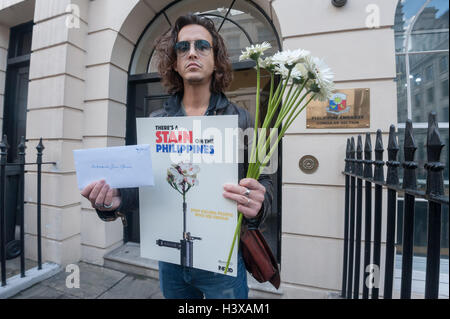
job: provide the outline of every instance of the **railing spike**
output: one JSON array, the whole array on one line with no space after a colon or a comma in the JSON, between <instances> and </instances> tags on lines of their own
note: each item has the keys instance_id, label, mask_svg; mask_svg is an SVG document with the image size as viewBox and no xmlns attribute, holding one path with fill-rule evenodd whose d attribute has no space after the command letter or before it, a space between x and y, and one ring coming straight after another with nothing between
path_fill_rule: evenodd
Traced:
<instances>
[{"instance_id":1,"label":"railing spike","mask_svg":"<svg viewBox=\"0 0 450 319\"><path fill-rule=\"evenodd\" d=\"M24 155L25 151L26 147L27 148L25 144L25 139L23 135L20 140L20 142L18 146L19 155Z\"/></svg>"},{"instance_id":2,"label":"railing spike","mask_svg":"<svg viewBox=\"0 0 450 319\"><path fill-rule=\"evenodd\" d=\"M40 140L37 146L36 147L36 148L38 152L38 153L42 153L42 152L45 148L42 142L42 138L40 138Z\"/></svg>"},{"instance_id":3,"label":"railing spike","mask_svg":"<svg viewBox=\"0 0 450 319\"><path fill-rule=\"evenodd\" d=\"M370 133L366 133L365 143L364 150L364 177L369 178L373 177L372 176L372 147Z\"/></svg>"},{"instance_id":4,"label":"railing spike","mask_svg":"<svg viewBox=\"0 0 450 319\"><path fill-rule=\"evenodd\" d=\"M375 153L375 158L374 165L375 163L374 176L374 180L379 182L383 182L384 180L384 175L383 168L384 164L383 159L383 151L384 153L382 138L382 133L380 129L378 129L376 134Z\"/></svg>"},{"instance_id":5,"label":"railing spike","mask_svg":"<svg viewBox=\"0 0 450 319\"><path fill-rule=\"evenodd\" d=\"M445 145L442 141L440 135L437 121L435 112L431 112L429 116L427 138L427 161L424 166L427 171L427 179L426 194L443 195L443 176L442 172L445 166L440 162L440 158L442 149Z\"/></svg>"},{"instance_id":6,"label":"railing spike","mask_svg":"<svg viewBox=\"0 0 450 319\"><path fill-rule=\"evenodd\" d=\"M405 161L413 161L414 159L414 154L417 149L414 138L412 122L409 118L406 123L405 133L404 142L404 155Z\"/></svg>"},{"instance_id":7,"label":"railing spike","mask_svg":"<svg viewBox=\"0 0 450 319\"><path fill-rule=\"evenodd\" d=\"M355 173L355 142L354 137L351 137L350 142L350 171L353 173Z\"/></svg>"},{"instance_id":8,"label":"railing spike","mask_svg":"<svg viewBox=\"0 0 450 319\"><path fill-rule=\"evenodd\" d=\"M2 152L6 152L6 151L9 147L9 145L7 141L7 136L5 135L3 135L2 141L0 143L0 148Z\"/></svg>"},{"instance_id":9,"label":"railing spike","mask_svg":"<svg viewBox=\"0 0 450 319\"><path fill-rule=\"evenodd\" d=\"M347 138L346 149L345 163L345 167L344 171L346 172L350 172L350 160L349 162L350 156L350 140L351 139Z\"/></svg>"},{"instance_id":10,"label":"railing spike","mask_svg":"<svg viewBox=\"0 0 450 319\"><path fill-rule=\"evenodd\" d=\"M388 167L386 183L390 185L396 185L399 183L398 172L398 167L400 166L400 162L397 161L397 156L399 149L394 125L391 125L390 128L388 146L387 151L388 149L388 161L385 163Z\"/></svg>"},{"instance_id":11,"label":"railing spike","mask_svg":"<svg viewBox=\"0 0 450 319\"><path fill-rule=\"evenodd\" d=\"M442 141L440 136L438 124L436 118L436 113L432 111L429 115L428 126L427 139L427 143L426 147L427 147L428 162L435 162L439 161L440 157L441 151L445 144Z\"/></svg>"},{"instance_id":12,"label":"railing spike","mask_svg":"<svg viewBox=\"0 0 450 319\"><path fill-rule=\"evenodd\" d=\"M404 169L403 189L416 189L417 187L416 174L416 170L418 166L416 162L414 162L414 156L417 149L414 138L412 121L409 118L406 123L404 141L404 161L402 165Z\"/></svg>"},{"instance_id":13,"label":"railing spike","mask_svg":"<svg viewBox=\"0 0 450 319\"><path fill-rule=\"evenodd\" d=\"M366 133L366 136L364 149L365 155L369 157L365 159L371 159L372 147L370 133Z\"/></svg>"},{"instance_id":14,"label":"railing spike","mask_svg":"<svg viewBox=\"0 0 450 319\"><path fill-rule=\"evenodd\" d=\"M363 164L362 156L363 150L362 143L362 139L361 135L358 135L357 145L356 158L357 156L356 165L356 174L360 176L364 175L363 174L363 167L362 162Z\"/></svg>"}]
</instances>

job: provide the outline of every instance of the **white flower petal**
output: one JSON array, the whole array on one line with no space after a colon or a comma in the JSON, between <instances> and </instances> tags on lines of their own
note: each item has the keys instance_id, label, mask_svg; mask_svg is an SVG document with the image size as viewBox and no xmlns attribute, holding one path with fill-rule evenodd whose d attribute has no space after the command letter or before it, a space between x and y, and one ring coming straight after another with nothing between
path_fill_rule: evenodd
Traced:
<instances>
[{"instance_id":1,"label":"white flower petal","mask_svg":"<svg viewBox=\"0 0 450 319\"><path fill-rule=\"evenodd\" d=\"M260 58L259 57L263 55L264 51L271 48L271 46L269 42L266 41L260 44L251 45L251 46L246 48L242 53L239 58L239 61L247 60L252 59L256 61Z\"/></svg>"}]
</instances>

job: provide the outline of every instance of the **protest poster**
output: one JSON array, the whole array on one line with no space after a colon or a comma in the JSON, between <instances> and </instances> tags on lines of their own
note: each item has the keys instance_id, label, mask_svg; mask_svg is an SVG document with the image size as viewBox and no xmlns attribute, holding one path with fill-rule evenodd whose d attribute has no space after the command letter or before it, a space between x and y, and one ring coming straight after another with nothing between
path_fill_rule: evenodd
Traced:
<instances>
[{"instance_id":1,"label":"protest poster","mask_svg":"<svg viewBox=\"0 0 450 319\"><path fill-rule=\"evenodd\" d=\"M140 241L141 257L167 262L223 274L238 218L236 202L223 197L225 183L238 184L238 115L198 117L194 116L182 117L137 118L137 143L150 144L154 186L140 187L139 191L140 207ZM237 270L237 246L236 244L227 275L236 276Z\"/></svg>"}]
</instances>

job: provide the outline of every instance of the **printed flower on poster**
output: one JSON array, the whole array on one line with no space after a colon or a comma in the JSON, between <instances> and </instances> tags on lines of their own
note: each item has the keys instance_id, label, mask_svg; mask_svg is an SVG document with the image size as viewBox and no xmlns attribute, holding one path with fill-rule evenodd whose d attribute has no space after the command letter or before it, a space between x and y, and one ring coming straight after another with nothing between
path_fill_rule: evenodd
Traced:
<instances>
[{"instance_id":1,"label":"printed flower on poster","mask_svg":"<svg viewBox=\"0 0 450 319\"><path fill-rule=\"evenodd\" d=\"M177 164L172 164L170 168L167 169L167 179L166 179L170 186L171 186L181 194L184 196L188 191L191 187L200 185L198 180L197 175L200 170L198 166L188 163L184 163L182 162Z\"/></svg>"}]
</instances>

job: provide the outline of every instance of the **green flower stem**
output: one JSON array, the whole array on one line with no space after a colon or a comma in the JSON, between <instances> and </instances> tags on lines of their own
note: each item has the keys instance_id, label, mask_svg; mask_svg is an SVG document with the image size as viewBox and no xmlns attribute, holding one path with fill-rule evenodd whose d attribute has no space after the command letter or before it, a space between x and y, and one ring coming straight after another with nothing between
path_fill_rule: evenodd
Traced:
<instances>
[{"instance_id":1,"label":"green flower stem","mask_svg":"<svg viewBox=\"0 0 450 319\"><path fill-rule=\"evenodd\" d=\"M276 97L277 103L276 101L274 105L274 101L273 99L269 99L269 105L270 105L268 113L266 115L264 122L262 126L263 129L267 129L269 126L273 117L274 116L279 105L288 83L290 76L292 70L289 70L288 76L284 82L282 92L280 96ZM289 102L296 99L297 98L300 93L300 92L295 91L293 95L291 97L291 91L292 93L293 86L291 86L289 90L286 98ZM261 147L257 147L266 144L263 140L265 136L264 134L259 135L259 136L257 144L256 145L258 151ZM252 159L254 160L250 162L255 164L256 160L257 159Z\"/></svg>"},{"instance_id":2,"label":"green flower stem","mask_svg":"<svg viewBox=\"0 0 450 319\"><path fill-rule=\"evenodd\" d=\"M283 84L281 93L277 96L275 104L274 103L271 107L271 118L274 115L279 105L280 104L285 91L292 71L292 69L290 69L288 73L288 75ZM283 81L279 82L282 83ZM267 125L269 124L268 122ZM273 101L272 102L273 104Z\"/></svg>"},{"instance_id":3,"label":"green flower stem","mask_svg":"<svg viewBox=\"0 0 450 319\"><path fill-rule=\"evenodd\" d=\"M277 99L278 99L279 94L283 84L283 80L281 80L278 84L277 88L273 96L269 99L268 104L268 113L271 112L274 103L272 102ZM271 74L274 76L274 75L272 72Z\"/></svg>"},{"instance_id":4,"label":"green flower stem","mask_svg":"<svg viewBox=\"0 0 450 319\"><path fill-rule=\"evenodd\" d=\"M288 117L285 123L288 123L299 106L310 92L311 91L308 91L298 100L294 107L292 107L285 113L281 119L279 124L281 125L287 115ZM301 111L303 109L302 107ZM286 127L286 126L287 125L283 126ZM289 117L288 115L289 113Z\"/></svg>"},{"instance_id":5,"label":"green flower stem","mask_svg":"<svg viewBox=\"0 0 450 319\"><path fill-rule=\"evenodd\" d=\"M228 269L234 247L238 234L239 233L240 233L241 226L243 215L240 211L239 214L239 215L237 227L236 227L232 243L230 251L228 256L227 263L226 265L224 274L227 274Z\"/></svg>"},{"instance_id":6,"label":"green flower stem","mask_svg":"<svg viewBox=\"0 0 450 319\"><path fill-rule=\"evenodd\" d=\"M274 129L272 129L269 136L264 143L263 145L259 144L263 142L258 140L258 146L261 145L259 148L263 147L263 149L267 149L269 147L270 143L270 142L273 138L274 134L278 132L278 129L289 112L290 110L291 112L291 116L287 119L291 119L293 113L307 95L309 93L305 93L295 105L295 107L293 107L295 100L292 103L283 113L284 114L279 114L279 115L275 124ZM301 91L306 83L307 82L305 82L301 89ZM254 169L258 169L259 171L259 167L255 167ZM286 128L287 130L287 127L283 127Z\"/></svg>"},{"instance_id":7,"label":"green flower stem","mask_svg":"<svg viewBox=\"0 0 450 319\"><path fill-rule=\"evenodd\" d=\"M268 154L260 164L260 162L256 163L256 167L254 169L258 171L260 170L261 166L263 167L267 164L276 148L278 147L278 144L288 128L289 128L292 123L303 110L311 101L314 97L314 95L312 95L304 106L296 112L292 119L292 116L296 108L293 109L293 111L287 121L287 123L282 129L279 135L278 136L277 140L272 147ZM297 106L301 103L303 99L307 96L309 92L308 93L304 95L298 103ZM270 143L270 141L273 137L272 138L273 133L266 142L266 146L267 148L267 143ZM271 133L277 131L273 129Z\"/></svg>"},{"instance_id":8,"label":"green flower stem","mask_svg":"<svg viewBox=\"0 0 450 319\"><path fill-rule=\"evenodd\" d=\"M289 127L296 118L303 110L311 101L314 98L315 94L313 94L309 99L305 105L297 112L290 122L288 122L287 127Z\"/></svg>"},{"instance_id":9,"label":"green flower stem","mask_svg":"<svg viewBox=\"0 0 450 319\"><path fill-rule=\"evenodd\" d=\"M272 99L274 86L274 73L272 72L270 72L271 81L270 86L269 103ZM269 111L269 108L268 109Z\"/></svg>"},{"instance_id":10,"label":"green flower stem","mask_svg":"<svg viewBox=\"0 0 450 319\"><path fill-rule=\"evenodd\" d=\"M308 80L306 79L300 88L300 86L298 86L296 93L295 98L288 102L285 109L284 107L283 109L283 113L279 114L284 117L285 115L295 103L298 97L305 87L307 83Z\"/></svg>"},{"instance_id":11,"label":"green flower stem","mask_svg":"<svg viewBox=\"0 0 450 319\"><path fill-rule=\"evenodd\" d=\"M260 91L260 69L258 61L256 61L257 75L256 103L255 118L254 133L253 137L251 154L250 161L251 163L255 162L256 157L256 143L257 135L259 120L259 111Z\"/></svg>"}]
</instances>

